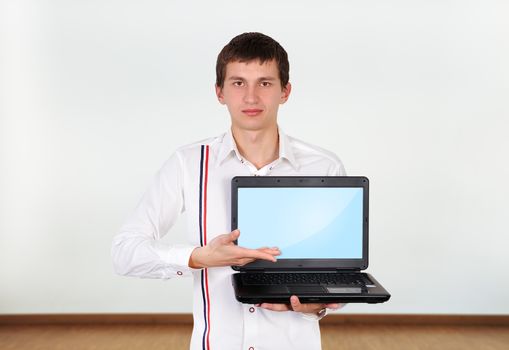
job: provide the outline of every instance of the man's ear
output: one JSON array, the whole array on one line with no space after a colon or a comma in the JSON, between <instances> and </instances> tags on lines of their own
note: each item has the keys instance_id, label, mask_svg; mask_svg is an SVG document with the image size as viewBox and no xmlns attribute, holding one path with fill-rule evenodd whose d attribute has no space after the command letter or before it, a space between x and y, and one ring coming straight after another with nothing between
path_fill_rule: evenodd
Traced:
<instances>
[{"instance_id":1,"label":"man's ear","mask_svg":"<svg viewBox=\"0 0 509 350\"><path fill-rule=\"evenodd\" d=\"M220 103L224 105L225 104L224 100L223 91L222 93L222 88L216 84L215 86L215 90L217 98Z\"/></svg>"},{"instance_id":2,"label":"man's ear","mask_svg":"<svg viewBox=\"0 0 509 350\"><path fill-rule=\"evenodd\" d=\"M292 87L290 82L288 82L284 88L282 90L281 95L280 104L284 104L288 99L291 92L291 89Z\"/></svg>"}]
</instances>

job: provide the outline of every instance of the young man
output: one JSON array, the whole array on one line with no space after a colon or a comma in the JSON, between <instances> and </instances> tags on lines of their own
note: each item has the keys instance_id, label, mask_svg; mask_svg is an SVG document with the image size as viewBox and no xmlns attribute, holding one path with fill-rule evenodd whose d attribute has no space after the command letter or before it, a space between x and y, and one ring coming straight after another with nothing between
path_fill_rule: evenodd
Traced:
<instances>
[{"instance_id":1,"label":"young man","mask_svg":"<svg viewBox=\"0 0 509 350\"><path fill-rule=\"evenodd\" d=\"M321 349L318 321L328 308L339 308L337 304L301 304L297 296L292 296L288 304L245 305L236 301L230 279L233 265L243 265L258 259L275 261L280 252L277 247L264 247L249 249L237 246L233 243L242 233L237 230L229 233L230 221L230 189L232 177L240 175L264 176L345 175L342 163L334 154L286 135L277 126L277 109L288 100L291 91L287 53L275 40L260 33L245 33L232 39L219 54L216 67L216 94L220 103L226 105L231 117L231 129L222 135L182 147L176 151L162 167L131 217L113 240L112 255L116 272L123 275L165 279L175 277L194 276L194 326L190 349L247 349ZM188 215L188 243L179 245L167 245L160 241L184 210Z\"/></svg>"}]
</instances>

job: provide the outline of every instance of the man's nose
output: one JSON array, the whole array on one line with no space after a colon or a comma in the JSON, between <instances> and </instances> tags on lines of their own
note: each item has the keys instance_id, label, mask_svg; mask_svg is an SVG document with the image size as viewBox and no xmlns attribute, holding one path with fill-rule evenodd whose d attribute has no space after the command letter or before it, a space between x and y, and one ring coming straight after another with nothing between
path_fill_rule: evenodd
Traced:
<instances>
[{"instance_id":1,"label":"man's nose","mask_svg":"<svg viewBox=\"0 0 509 350\"><path fill-rule=\"evenodd\" d=\"M257 90L255 86L250 86L252 87L248 87L245 89L244 100L245 103L253 104L258 102L258 99Z\"/></svg>"}]
</instances>

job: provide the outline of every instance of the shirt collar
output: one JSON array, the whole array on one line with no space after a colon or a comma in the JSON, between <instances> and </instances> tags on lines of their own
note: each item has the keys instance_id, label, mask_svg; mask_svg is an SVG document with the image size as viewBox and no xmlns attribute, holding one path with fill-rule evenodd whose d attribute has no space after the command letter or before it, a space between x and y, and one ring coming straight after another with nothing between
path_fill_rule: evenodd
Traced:
<instances>
[{"instance_id":1,"label":"shirt collar","mask_svg":"<svg viewBox=\"0 0 509 350\"><path fill-rule=\"evenodd\" d=\"M279 159L283 158L287 160L296 170L298 170L300 166L296 159L293 146L289 138L284 132L281 128L278 128L279 138Z\"/></svg>"},{"instance_id":2,"label":"shirt collar","mask_svg":"<svg viewBox=\"0 0 509 350\"><path fill-rule=\"evenodd\" d=\"M233 154L240 160L242 160L240 153L237 148L232 132L230 128L223 136L218 155L216 166L220 166L224 161L227 158ZM288 136L286 135L280 127L278 127L279 141L279 159L286 159L297 171L299 168L299 164L296 159L293 148Z\"/></svg>"},{"instance_id":3,"label":"shirt collar","mask_svg":"<svg viewBox=\"0 0 509 350\"><path fill-rule=\"evenodd\" d=\"M219 148L217 162L217 166L221 165L225 159L233 154L236 155L239 160L241 160L241 157L236 145L231 129L230 129L225 133L223 134L222 141Z\"/></svg>"}]
</instances>

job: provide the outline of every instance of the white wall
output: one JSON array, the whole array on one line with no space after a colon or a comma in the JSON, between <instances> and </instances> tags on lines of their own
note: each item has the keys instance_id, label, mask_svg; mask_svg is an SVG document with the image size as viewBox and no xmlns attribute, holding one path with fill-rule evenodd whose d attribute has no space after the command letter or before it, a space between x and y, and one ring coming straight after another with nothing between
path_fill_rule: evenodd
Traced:
<instances>
[{"instance_id":1,"label":"white wall","mask_svg":"<svg viewBox=\"0 0 509 350\"><path fill-rule=\"evenodd\" d=\"M0 313L163 312L191 312L190 280L141 280L113 275L109 254L111 239L134 206L152 176L176 147L225 131L229 124L227 110L217 103L213 91L215 58L220 49L235 35L247 31L262 31L274 37L288 50L294 94L280 112L280 123L288 133L332 150L342 158L350 174L367 175L371 180L371 271L393 294L391 301L382 305L351 305L342 312L363 313L422 313L509 314L508 208L509 54L509 3L503 0L453 1L312 1L169 1L2 1L0 11ZM181 221L171 233L172 239L180 239L184 226Z\"/></svg>"}]
</instances>

